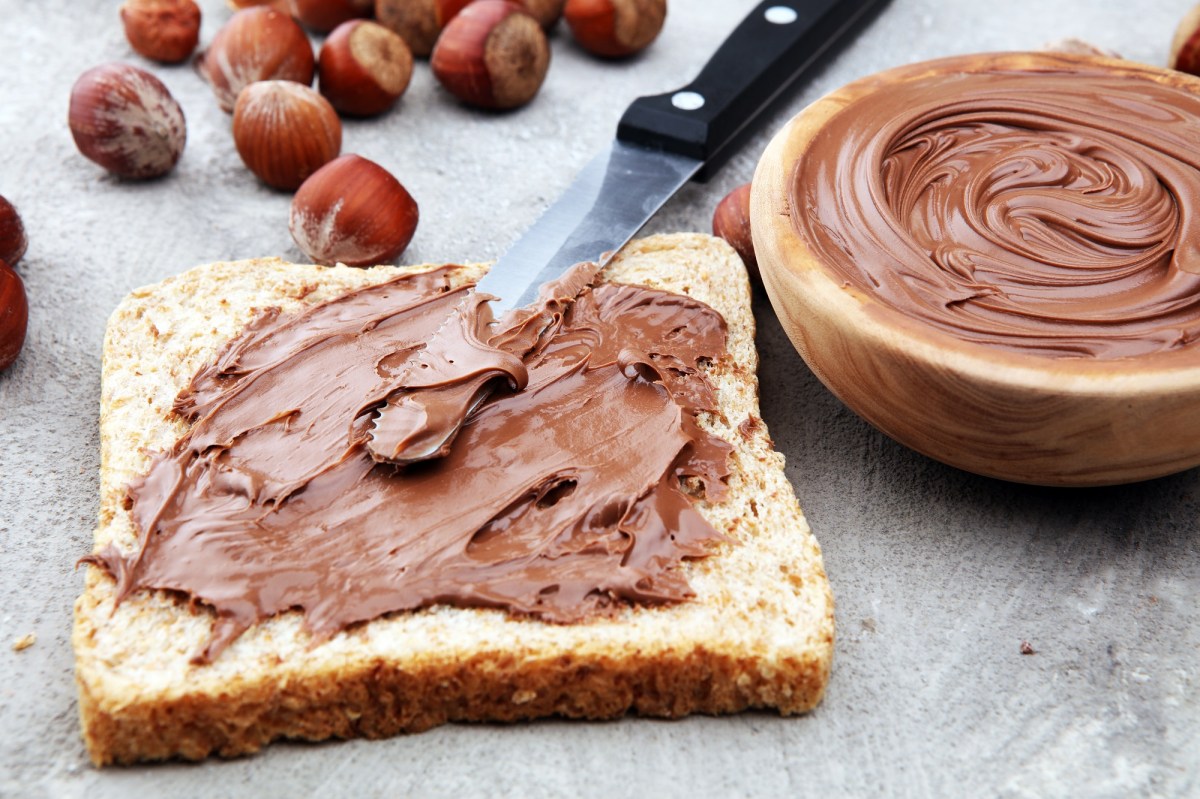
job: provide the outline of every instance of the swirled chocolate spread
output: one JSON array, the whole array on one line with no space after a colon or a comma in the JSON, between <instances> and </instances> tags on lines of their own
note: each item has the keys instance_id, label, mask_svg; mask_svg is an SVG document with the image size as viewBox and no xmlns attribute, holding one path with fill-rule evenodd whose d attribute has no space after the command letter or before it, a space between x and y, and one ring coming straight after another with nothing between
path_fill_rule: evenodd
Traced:
<instances>
[{"instance_id":1,"label":"swirled chocolate spread","mask_svg":"<svg viewBox=\"0 0 1200 799\"><path fill-rule=\"evenodd\" d=\"M705 555L721 537L693 508L690 491L720 500L726 490L728 444L700 429L696 414L716 409L714 390L697 365L725 351L725 323L719 314L696 300L646 288L607 285L585 290L572 305L573 288L543 298L540 312L492 326L468 288L451 289L447 271L440 270L361 289L293 316L267 311L197 374L176 401L176 410L194 424L128 491L140 542L129 555L111 546L90 558L117 577L119 599L140 588L171 589L216 609L217 621L200 661L212 659L254 622L290 609L300 609L318 641L354 623L437 603L498 608L555 622L572 622L615 610L625 603L671 603L691 596L680 560ZM444 457L401 468L372 459L366 445L380 408L399 390L441 390L499 374L508 382L472 411ZM472 323L472 340L441 356L441 375L422 383L409 362L456 309Z\"/></svg>"},{"instance_id":2,"label":"swirled chocolate spread","mask_svg":"<svg viewBox=\"0 0 1200 799\"><path fill-rule=\"evenodd\" d=\"M965 67L888 83L852 100L827 121L795 168L791 197L795 227L823 263L833 268L849 287L876 297L892 310L968 341L1037 356L1113 359L1136 356L1196 358L1198 350L1188 347L1200 334L1200 95L1136 72L1118 73L1086 62L1042 57L1045 69L976 71Z\"/></svg>"}]
</instances>

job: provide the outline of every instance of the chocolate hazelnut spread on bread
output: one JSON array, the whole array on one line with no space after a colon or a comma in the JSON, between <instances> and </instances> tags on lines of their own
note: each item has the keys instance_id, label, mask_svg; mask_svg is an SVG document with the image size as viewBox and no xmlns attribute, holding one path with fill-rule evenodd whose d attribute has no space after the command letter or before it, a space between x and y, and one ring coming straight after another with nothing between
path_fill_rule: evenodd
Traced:
<instances>
[{"instance_id":1,"label":"chocolate hazelnut spread on bread","mask_svg":"<svg viewBox=\"0 0 1200 799\"><path fill-rule=\"evenodd\" d=\"M468 607L493 607L554 622L574 622L615 611L626 603L674 603L691 595L680 561L705 555L721 537L693 508L690 491L718 500L725 495L730 445L700 429L697 414L715 409L715 392L698 365L725 352L725 324L720 314L694 299L646 288L610 284L584 290L574 303L547 298L534 335L503 325L472 342L472 356L454 380L506 374L513 389L498 391L472 413L444 457L402 468L373 460L366 445L379 409L400 389L413 388L410 361L456 308L479 309L466 288L450 289L446 270L433 270L356 291L292 316L267 310L191 380L174 408L193 424L171 450L160 454L127 492L140 540L131 554L109 546L89 558L117 577L119 597L144 588L173 590L215 609L218 618L199 661L211 660L253 623L281 612L299 608L318 641L356 622L440 603Z\"/></svg>"}]
</instances>

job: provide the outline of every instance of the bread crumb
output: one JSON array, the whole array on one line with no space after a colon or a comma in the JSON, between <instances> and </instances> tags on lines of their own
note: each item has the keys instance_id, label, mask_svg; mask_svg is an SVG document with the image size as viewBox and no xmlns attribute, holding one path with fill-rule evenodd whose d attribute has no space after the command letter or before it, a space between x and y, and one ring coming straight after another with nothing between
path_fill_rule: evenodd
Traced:
<instances>
[{"instance_id":1,"label":"bread crumb","mask_svg":"<svg viewBox=\"0 0 1200 799\"><path fill-rule=\"evenodd\" d=\"M756 432L762 427L762 420L751 413L738 425L737 430L745 440L751 440Z\"/></svg>"},{"instance_id":2,"label":"bread crumb","mask_svg":"<svg viewBox=\"0 0 1200 799\"><path fill-rule=\"evenodd\" d=\"M512 702L515 704L524 704L534 700L537 696L537 692L530 690L521 690L514 693L512 697Z\"/></svg>"},{"instance_id":3,"label":"bread crumb","mask_svg":"<svg viewBox=\"0 0 1200 799\"><path fill-rule=\"evenodd\" d=\"M32 633L29 633L14 640L11 648L15 651L22 651L32 646L36 641L36 634Z\"/></svg>"},{"instance_id":4,"label":"bread crumb","mask_svg":"<svg viewBox=\"0 0 1200 799\"><path fill-rule=\"evenodd\" d=\"M1031 655L1036 654L1036 651L1031 644L1027 641L1022 641L1020 645L1020 653L1023 655Z\"/></svg>"}]
</instances>

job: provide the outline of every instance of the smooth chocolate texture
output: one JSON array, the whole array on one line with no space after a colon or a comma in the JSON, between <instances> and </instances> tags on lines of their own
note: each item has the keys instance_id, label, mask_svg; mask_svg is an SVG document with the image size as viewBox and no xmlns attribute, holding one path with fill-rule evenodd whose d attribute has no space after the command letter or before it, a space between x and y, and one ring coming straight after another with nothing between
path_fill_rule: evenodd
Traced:
<instances>
[{"instance_id":1,"label":"smooth chocolate texture","mask_svg":"<svg viewBox=\"0 0 1200 799\"><path fill-rule=\"evenodd\" d=\"M515 308L497 322L493 321L487 295L475 294L457 305L421 349L407 362L397 381L409 389L395 392L378 413L368 435L367 450L376 461L404 465L446 455L466 416L495 389L496 379L504 379L514 391L525 387L529 376L521 361L576 297L595 280L601 267L595 262L585 262L573 266L562 275L538 287L538 299L527 308Z\"/></svg>"},{"instance_id":2,"label":"smooth chocolate texture","mask_svg":"<svg viewBox=\"0 0 1200 799\"><path fill-rule=\"evenodd\" d=\"M536 324L476 325L468 362L446 367L432 390L501 375L503 385L468 417L445 457L403 468L373 460L366 445L379 410L398 391L411 391L413 359L456 308L479 312L469 288L452 289L445 269L362 289L295 315L266 312L194 377L175 405L193 427L127 491L140 540L132 553L110 546L89 558L118 578L118 600L139 589L169 589L216 610L217 620L199 661L211 660L256 621L297 608L317 640L381 615L438 604L498 608L552 622L576 622L617 611L627 603L672 603L692 596L679 562L707 554L722 537L693 507L692 494L719 501L727 490L729 444L701 430L696 414L716 409L714 390L699 366L726 351L722 316L696 300L645 288L607 285L585 290L573 304L543 305Z\"/></svg>"},{"instance_id":3,"label":"smooth chocolate texture","mask_svg":"<svg viewBox=\"0 0 1200 799\"><path fill-rule=\"evenodd\" d=\"M850 102L825 123L795 167L791 197L794 225L818 259L855 290L878 299L891 317L928 326L965 342L1028 355L1098 359L1198 357L1192 343L1200 334L1200 145L1200 97L1178 86L1066 62L1061 68L1024 71L953 72L897 81Z\"/></svg>"}]
</instances>

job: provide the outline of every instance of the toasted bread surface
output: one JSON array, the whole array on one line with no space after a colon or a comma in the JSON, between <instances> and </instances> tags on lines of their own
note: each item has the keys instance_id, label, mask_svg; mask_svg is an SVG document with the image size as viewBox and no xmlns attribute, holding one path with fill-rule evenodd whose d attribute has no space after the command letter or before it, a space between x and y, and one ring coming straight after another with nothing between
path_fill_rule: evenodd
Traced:
<instances>
[{"instance_id":1,"label":"toasted bread surface","mask_svg":"<svg viewBox=\"0 0 1200 799\"><path fill-rule=\"evenodd\" d=\"M643 285L689 295L719 310L729 324L728 353L708 369L718 394L719 413L701 415L702 426L733 444L729 498L717 504L699 500L696 507L728 540L708 557L683 564L696 598L669 606L626 606L613 617L566 625L514 617L502 611L441 606L390 615L346 630L317 646L303 629L299 612L276 616L251 628L209 665L195 665L189 658L207 638L214 615L166 592L138 592L115 605L115 583L101 568L88 567L84 592L76 603L73 639L83 736L95 764L249 753L278 738L378 737L423 730L448 721L511 721L552 715L597 719L633 713L664 717L771 707L786 715L808 711L820 701L830 672L833 642L833 602L819 552L759 414L753 320L747 276L737 256L723 241L696 233L645 238L628 245L605 271L602 281ZM123 501L125 486L148 467L152 453L169 448L187 427L170 406L193 374L264 308L299 309L419 267L329 268L262 259L202 266L130 294L111 316L104 345L101 419L101 503L94 544L133 549L138 536ZM473 264L455 272L461 281L476 280L487 267Z\"/></svg>"}]
</instances>

